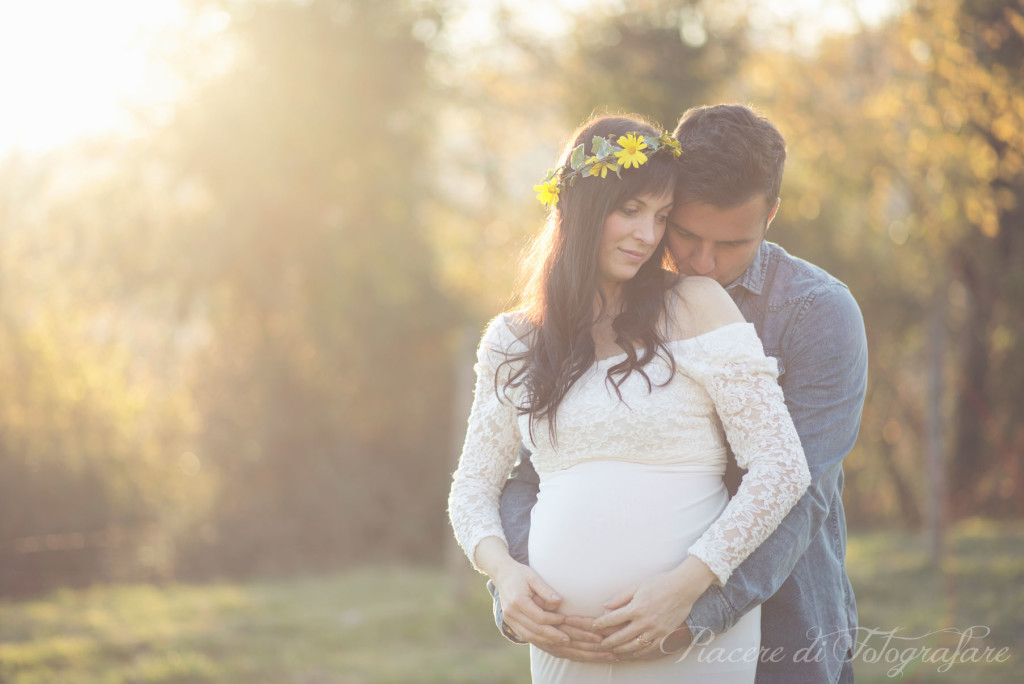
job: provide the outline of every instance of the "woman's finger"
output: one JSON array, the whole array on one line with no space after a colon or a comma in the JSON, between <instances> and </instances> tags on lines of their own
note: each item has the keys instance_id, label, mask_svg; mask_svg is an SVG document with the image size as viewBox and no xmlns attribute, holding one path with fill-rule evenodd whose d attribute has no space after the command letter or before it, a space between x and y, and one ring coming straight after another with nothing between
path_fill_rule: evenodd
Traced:
<instances>
[{"instance_id":1,"label":"woman's finger","mask_svg":"<svg viewBox=\"0 0 1024 684\"><path fill-rule=\"evenodd\" d=\"M615 626L630 622L635 616L630 603L629 603L615 610L606 613L594 620L592 627L595 631L603 630Z\"/></svg>"},{"instance_id":2,"label":"woman's finger","mask_svg":"<svg viewBox=\"0 0 1024 684\"><path fill-rule=\"evenodd\" d=\"M533 592L534 600L546 611L553 612L558 608L562 601L562 597L535 572L531 572L527 580L531 591Z\"/></svg>"},{"instance_id":3,"label":"woman's finger","mask_svg":"<svg viewBox=\"0 0 1024 684\"><path fill-rule=\"evenodd\" d=\"M619 630L607 637L601 642L601 646L606 649L618 653L626 653L643 647L643 645L635 641L641 635L642 629L631 622Z\"/></svg>"},{"instance_id":4,"label":"woman's finger","mask_svg":"<svg viewBox=\"0 0 1024 684\"><path fill-rule=\"evenodd\" d=\"M603 607L607 610L613 610L629 603L632 599L636 591L636 587L631 587L617 594L603 604Z\"/></svg>"},{"instance_id":5,"label":"woman's finger","mask_svg":"<svg viewBox=\"0 0 1024 684\"><path fill-rule=\"evenodd\" d=\"M648 653L659 648L660 642L663 635L655 634L651 630L637 634L633 629L634 636L621 644L611 649L613 653L622 654L627 654L631 657L637 657L644 653Z\"/></svg>"}]
</instances>

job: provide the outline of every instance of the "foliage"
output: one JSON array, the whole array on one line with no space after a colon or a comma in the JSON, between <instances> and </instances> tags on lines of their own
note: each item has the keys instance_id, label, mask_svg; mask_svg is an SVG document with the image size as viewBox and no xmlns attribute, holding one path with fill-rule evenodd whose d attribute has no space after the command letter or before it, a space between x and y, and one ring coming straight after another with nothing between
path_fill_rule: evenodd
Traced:
<instances>
[{"instance_id":1,"label":"foliage","mask_svg":"<svg viewBox=\"0 0 1024 684\"><path fill-rule=\"evenodd\" d=\"M418 116L427 95L423 74L424 46L411 35L412 14L399 2L323 2L306 5L271 3L232 7L230 34L238 53L232 68L194 93L165 133L174 171L200 187L209 205L181 239L204 247L197 298L206 312L213 340L200 356L193 392L204 420L199 449L218 475L220 488L211 520L210 546L198 544L188 556L195 570L268 571L327 566L395 548L414 556L435 554L429 541L439 536L445 474L437 459L447 446L447 422L434 419L433 408L447 395L448 369L446 343L450 306L436 291L419 213L427 188L423 174L430 118ZM406 525L390 525L395 510L404 510Z\"/></svg>"},{"instance_id":2,"label":"foliage","mask_svg":"<svg viewBox=\"0 0 1024 684\"><path fill-rule=\"evenodd\" d=\"M195 3L200 14L212 6L230 17L226 30L205 37L189 56L220 54L216 69L182 58L177 65L195 81L176 108L136 140L100 139L36 162L7 159L5 206L4 281L0 408L3 521L0 542L7 591L104 578L265 572L324 567L380 556L436 557L442 535L449 424L434 413L449 400L451 302L439 296L421 215L430 193L426 167L430 92L423 72L426 47L412 35L414 22L439 18L427 5L395 2ZM145 556L133 565L119 560L124 552ZM118 529L127 549L108 548Z\"/></svg>"},{"instance_id":3,"label":"foliage","mask_svg":"<svg viewBox=\"0 0 1024 684\"><path fill-rule=\"evenodd\" d=\"M818 55L764 54L745 68L742 84L749 98L765 105L791 141L791 156L775 238L847 282L862 306L867 324L872 371L858 451L850 459L852 511L860 520L881 520L898 512L911 526L919 519L928 417L928 356L942 353L949 395L941 403L943 436L949 448L951 494L956 514L1018 514L1023 484L1020 441L1021 381L1009 360L1024 334L1024 324L1014 303L1021 301L1020 281L1024 143L1024 94L1021 90L1021 35L1013 28L1021 12L1008 6L984 19L972 16L970 5L918 2L913 10L876 29L824 42ZM933 318L940 317L949 352L936 351Z\"/></svg>"},{"instance_id":4,"label":"foliage","mask_svg":"<svg viewBox=\"0 0 1024 684\"><path fill-rule=\"evenodd\" d=\"M690 0L686 2L666 2L662 0L628 0L610 10L582 13L576 17L572 42L557 53L559 67L551 72L563 81L569 119L574 123L584 119L591 111L629 111L644 114L671 130L680 114L689 107L702 104L719 83L730 78L749 51L749 36L743 2L719 3Z\"/></svg>"},{"instance_id":5,"label":"foliage","mask_svg":"<svg viewBox=\"0 0 1024 684\"><path fill-rule=\"evenodd\" d=\"M690 105L745 100L766 111L789 140L788 169L771 238L848 283L868 323L871 376L859 443L847 462L847 511L854 525L921 524L930 425L945 443L953 514L1013 517L1024 513L1024 370L1015 361L1024 343L1024 3L917 0L882 24L823 38L813 51L782 50L759 34L752 2L633 0L601 4L566 18L570 29L556 38L509 21L505 5L492 5L495 39L467 49L448 28L467 4L426 0L191 0L198 25L210 11L226 19L172 58L186 87L174 107L140 123L138 138L88 140L45 156L0 158L0 577L0 591L34 591L51 585L123 577L148 579L326 569L372 558L438 559L445 536L444 500L457 445L459 401L471 388L451 371L469 372L472 351L457 348L510 300L519 252L544 219L529 188L558 155L558 140L594 111L638 111L668 127Z\"/></svg>"},{"instance_id":6,"label":"foliage","mask_svg":"<svg viewBox=\"0 0 1024 684\"><path fill-rule=\"evenodd\" d=\"M211 488L189 449L197 418L177 376L162 364L163 343L151 335L153 319L139 310L120 304L107 256L99 254L104 237L122 228L144 192L140 184L126 189L109 181L109 158L86 148L66 150L51 167L18 158L7 159L1 171L9 187L3 212L9 220L0 247L4 296L0 303L0 465L0 592L33 591L60 583L77 584L95 577L166 577L174 572L174 540L205 515ZM68 187L68 177L79 174L92 180ZM116 219L104 211L113 198L120 210Z\"/></svg>"}]
</instances>

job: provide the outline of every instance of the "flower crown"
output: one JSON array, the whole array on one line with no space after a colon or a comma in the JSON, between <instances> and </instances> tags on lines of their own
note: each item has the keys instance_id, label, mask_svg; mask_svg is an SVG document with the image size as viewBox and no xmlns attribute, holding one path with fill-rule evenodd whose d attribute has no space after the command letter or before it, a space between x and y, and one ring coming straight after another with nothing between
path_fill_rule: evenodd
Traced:
<instances>
[{"instance_id":1,"label":"flower crown","mask_svg":"<svg viewBox=\"0 0 1024 684\"><path fill-rule=\"evenodd\" d=\"M658 138L638 132L631 132L621 136L613 143L606 137L594 136L591 145L592 156L586 157L583 142L576 146L570 156L570 171L562 167L550 170L542 183L534 186L538 198L544 206L556 207L562 189L573 186L579 178L590 176L606 178L608 171L612 171L621 179L621 169L638 168L647 162L648 156L668 150L676 159L682 154L680 143L665 130ZM647 155L642 150L648 150Z\"/></svg>"}]
</instances>

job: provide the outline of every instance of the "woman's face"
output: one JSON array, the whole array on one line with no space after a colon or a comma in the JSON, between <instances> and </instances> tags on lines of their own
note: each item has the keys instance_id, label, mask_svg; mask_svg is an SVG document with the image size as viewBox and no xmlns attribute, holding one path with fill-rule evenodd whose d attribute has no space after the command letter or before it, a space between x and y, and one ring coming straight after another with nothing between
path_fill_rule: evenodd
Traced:
<instances>
[{"instance_id":1,"label":"woman's face","mask_svg":"<svg viewBox=\"0 0 1024 684\"><path fill-rule=\"evenodd\" d=\"M666 227L668 214L672 207L673 193L671 189L659 195L646 194L632 197L608 215L605 221L599 256L599 278L602 289L608 293L635 276L643 264L649 259L661 240Z\"/></svg>"}]
</instances>

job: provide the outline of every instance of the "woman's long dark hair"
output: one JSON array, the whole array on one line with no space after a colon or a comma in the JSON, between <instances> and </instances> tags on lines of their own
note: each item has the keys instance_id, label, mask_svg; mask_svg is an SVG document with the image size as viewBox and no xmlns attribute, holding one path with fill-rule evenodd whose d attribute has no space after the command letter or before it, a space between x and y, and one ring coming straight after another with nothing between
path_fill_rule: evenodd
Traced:
<instances>
[{"instance_id":1,"label":"woman's long dark hair","mask_svg":"<svg viewBox=\"0 0 1024 684\"><path fill-rule=\"evenodd\" d=\"M508 358L518 369L505 384L505 391L522 385L525 389L525 403L520 403L519 412L530 416L530 437L537 420L548 419L551 442L556 443L556 419L558 407L571 387L597 360L591 331L605 304L599 285L599 252L606 218L633 197L662 193L675 187L678 164L669 153L653 155L639 168L621 170L621 179L610 173L607 178L587 177L562 190L557 205L530 250L525 263L527 279L519 294L527 330L527 351ZM622 309L612 322L617 344L624 350L625 359L608 369L606 379L621 399L619 388L632 371L643 376L650 390L653 384L642 368L660 352L676 368L657 324L664 310L664 294L674 283L662 269L665 251L663 240L634 278L624 283ZM658 137L662 131L636 116L602 116L590 119L578 128L561 156L561 168L568 170L571 151L582 142L589 156L593 136L614 138L633 132ZM595 316L595 297L603 304Z\"/></svg>"}]
</instances>

